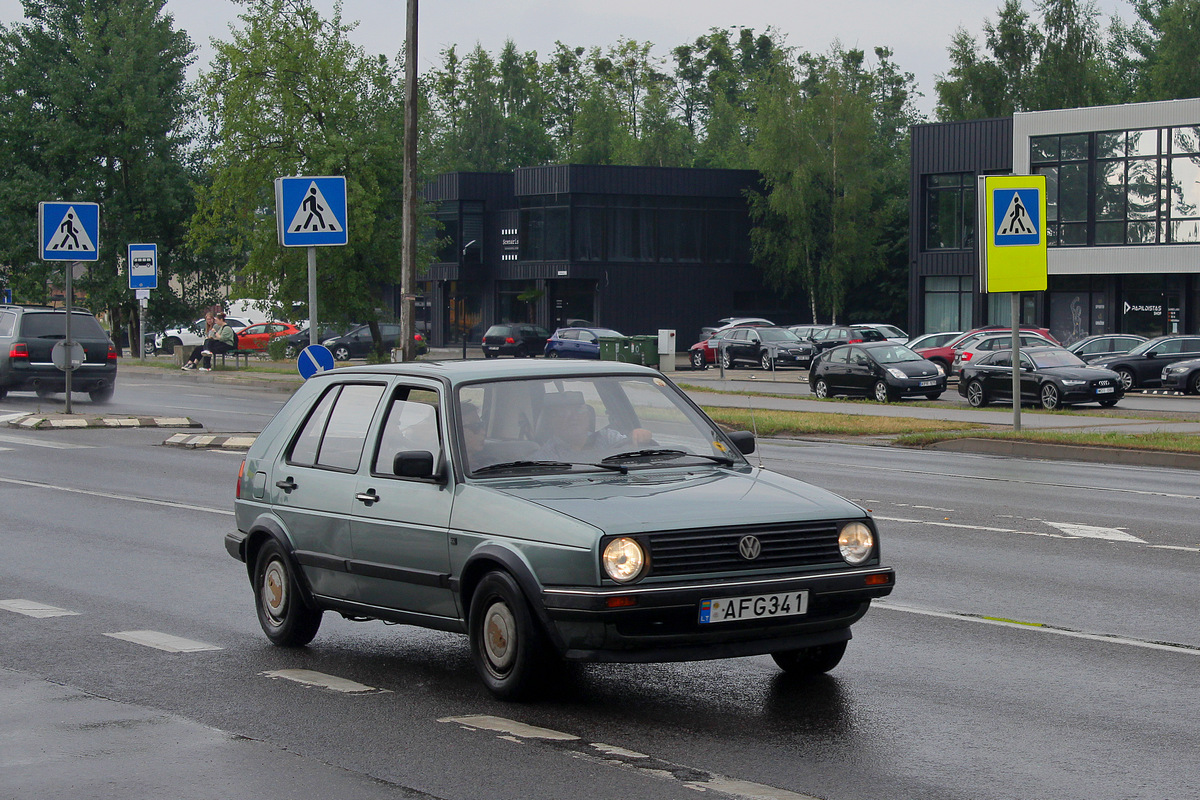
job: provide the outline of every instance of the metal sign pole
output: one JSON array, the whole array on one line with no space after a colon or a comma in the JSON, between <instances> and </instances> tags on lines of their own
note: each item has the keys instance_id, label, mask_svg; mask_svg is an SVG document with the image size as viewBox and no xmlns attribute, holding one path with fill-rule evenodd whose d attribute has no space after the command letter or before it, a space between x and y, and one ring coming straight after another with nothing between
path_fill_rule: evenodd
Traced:
<instances>
[{"instance_id":1,"label":"metal sign pole","mask_svg":"<svg viewBox=\"0 0 1200 800\"><path fill-rule=\"evenodd\" d=\"M65 414L72 414L72 376L73 368L72 311L73 289L72 282L75 265L80 262L68 262L66 262L65 280L65 309L66 313L64 335L64 346L66 354L65 373Z\"/></svg>"},{"instance_id":2,"label":"metal sign pole","mask_svg":"<svg viewBox=\"0 0 1200 800\"><path fill-rule=\"evenodd\" d=\"M308 299L309 313L309 345L319 344L317 298L316 246L308 246L307 251Z\"/></svg>"},{"instance_id":3,"label":"metal sign pole","mask_svg":"<svg viewBox=\"0 0 1200 800\"><path fill-rule=\"evenodd\" d=\"M1013 430L1018 433L1021 429L1021 406L1020 339L1019 329L1020 323L1020 292L1012 292L1010 295L1011 299L1012 339L1012 385L1013 407Z\"/></svg>"}]
</instances>

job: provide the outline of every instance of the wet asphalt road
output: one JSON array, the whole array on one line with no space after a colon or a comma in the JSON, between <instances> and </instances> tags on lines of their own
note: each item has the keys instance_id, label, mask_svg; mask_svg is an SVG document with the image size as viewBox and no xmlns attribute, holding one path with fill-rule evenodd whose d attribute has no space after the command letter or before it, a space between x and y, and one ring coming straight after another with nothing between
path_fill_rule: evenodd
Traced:
<instances>
[{"instance_id":1,"label":"wet asphalt road","mask_svg":"<svg viewBox=\"0 0 1200 800\"><path fill-rule=\"evenodd\" d=\"M767 657L684 664L571 667L542 703L518 706L496 702L478 684L461 636L327 617L313 646L296 652L271 647L258 629L245 571L222 550L239 454L164 449L162 430L0 432L0 521L6 556L0 560L0 601L23 598L77 613L40 619L0 608L0 797L182 797L695 798L699 787L716 796L876 798L1193 798L1200 750L1200 642L1196 473L805 443L763 444L766 465L839 491L869 506L880 521L885 557L899 572L898 590L859 623L845 661L829 676L809 683L788 680ZM253 430L282 397L220 388L173 395L196 416L225 415L211 429ZM306 669L359 682L364 690L350 694L264 676L281 669ZM162 632L219 649L170 653L105 634ZM463 720L486 714L579 737L567 740L534 739L509 724Z\"/></svg>"}]
</instances>

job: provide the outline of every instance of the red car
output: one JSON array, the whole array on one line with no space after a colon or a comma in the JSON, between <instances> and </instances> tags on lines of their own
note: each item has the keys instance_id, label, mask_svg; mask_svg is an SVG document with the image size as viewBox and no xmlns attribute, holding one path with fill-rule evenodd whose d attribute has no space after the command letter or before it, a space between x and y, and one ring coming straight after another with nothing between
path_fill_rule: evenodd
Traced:
<instances>
[{"instance_id":1,"label":"red car","mask_svg":"<svg viewBox=\"0 0 1200 800\"><path fill-rule=\"evenodd\" d=\"M299 333L300 329L290 323L278 322L270 322L251 325L237 331L238 343L238 350L265 351L270 340L282 336L288 336Z\"/></svg>"},{"instance_id":2,"label":"red car","mask_svg":"<svg viewBox=\"0 0 1200 800\"><path fill-rule=\"evenodd\" d=\"M1006 331L1011 331L1011 326L987 326L973 329L964 333L944 346L918 349L914 351L922 357L940 365L949 376L957 353L971 343L989 334ZM1038 333L1057 345L1057 340L1051 335L1048 329L1021 326L1020 331L1027 333Z\"/></svg>"}]
</instances>

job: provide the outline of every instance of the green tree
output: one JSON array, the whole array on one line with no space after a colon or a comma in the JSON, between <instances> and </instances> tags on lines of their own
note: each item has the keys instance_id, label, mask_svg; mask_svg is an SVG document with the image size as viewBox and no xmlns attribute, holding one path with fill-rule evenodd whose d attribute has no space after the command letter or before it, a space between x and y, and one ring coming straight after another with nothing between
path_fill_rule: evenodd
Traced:
<instances>
[{"instance_id":1,"label":"green tree","mask_svg":"<svg viewBox=\"0 0 1200 800\"><path fill-rule=\"evenodd\" d=\"M1115 59L1121 68L1119 74L1130 76L1131 92L1137 100L1160 100L1190 98L1200 95L1200 0L1138 0L1134 4L1137 20L1129 26L1115 25L1116 51Z\"/></svg>"},{"instance_id":2,"label":"green tree","mask_svg":"<svg viewBox=\"0 0 1200 800\"><path fill-rule=\"evenodd\" d=\"M322 248L318 260L319 318L374 322L392 312L382 308L382 288L399 282L402 202L402 97L396 68L384 57L369 57L347 38L353 27L342 22L339 4L330 19L324 19L308 0L246 0L241 28L231 31L231 40L215 42L216 55L210 70L201 76L203 106L208 122L219 137L210 155L211 181L199 189L198 208L191 221L190 240L199 251L226 245L245 259L242 278L248 294L285 307L307 300L307 272L304 249L278 246L272 181L286 175L339 175L347 177L349 245Z\"/></svg>"},{"instance_id":3,"label":"green tree","mask_svg":"<svg viewBox=\"0 0 1200 800\"><path fill-rule=\"evenodd\" d=\"M108 309L115 333L136 309L122 264L128 243L157 242L162 274L197 266L183 245L185 220L193 203L186 155L189 139L184 129L191 97L184 73L192 58L192 43L163 10L166 0L25 0L25 21L0 30L0 233L0 261L17 267L16 299L48 300L50 284L61 285L62 266L41 265L34 229L38 201L59 199L101 203L99 257L76 283L92 310ZM168 297L163 280L155 299Z\"/></svg>"}]
</instances>

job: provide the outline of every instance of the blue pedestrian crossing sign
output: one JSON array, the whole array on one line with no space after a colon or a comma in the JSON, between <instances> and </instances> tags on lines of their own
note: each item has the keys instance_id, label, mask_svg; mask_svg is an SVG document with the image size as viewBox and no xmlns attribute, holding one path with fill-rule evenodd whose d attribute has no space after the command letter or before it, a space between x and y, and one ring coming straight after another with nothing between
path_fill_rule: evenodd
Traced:
<instances>
[{"instance_id":1,"label":"blue pedestrian crossing sign","mask_svg":"<svg viewBox=\"0 0 1200 800\"><path fill-rule=\"evenodd\" d=\"M1009 188L993 190L993 219L995 227L995 245L999 247L1022 245L1038 245L1041 240L1042 226L1040 216L1040 192L1034 188Z\"/></svg>"},{"instance_id":2,"label":"blue pedestrian crossing sign","mask_svg":"<svg viewBox=\"0 0 1200 800\"><path fill-rule=\"evenodd\" d=\"M332 353L327 347L318 344L307 346L300 354L297 360L297 367L301 376L306 380L317 374L334 369L335 363Z\"/></svg>"},{"instance_id":3,"label":"blue pedestrian crossing sign","mask_svg":"<svg viewBox=\"0 0 1200 800\"><path fill-rule=\"evenodd\" d=\"M336 246L346 245L348 241L347 226L347 199L345 178L337 176L320 177L292 177L276 179L275 186L278 236L280 244L285 247Z\"/></svg>"},{"instance_id":4,"label":"blue pedestrian crossing sign","mask_svg":"<svg viewBox=\"0 0 1200 800\"><path fill-rule=\"evenodd\" d=\"M55 261L97 261L99 257L99 205L95 203L77 202L40 202L38 208L39 247L42 260Z\"/></svg>"},{"instance_id":5,"label":"blue pedestrian crossing sign","mask_svg":"<svg viewBox=\"0 0 1200 800\"><path fill-rule=\"evenodd\" d=\"M129 244L128 249L127 265L130 289L156 289L158 276L157 265L157 244Z\"/></svg>"}]
</instances>

